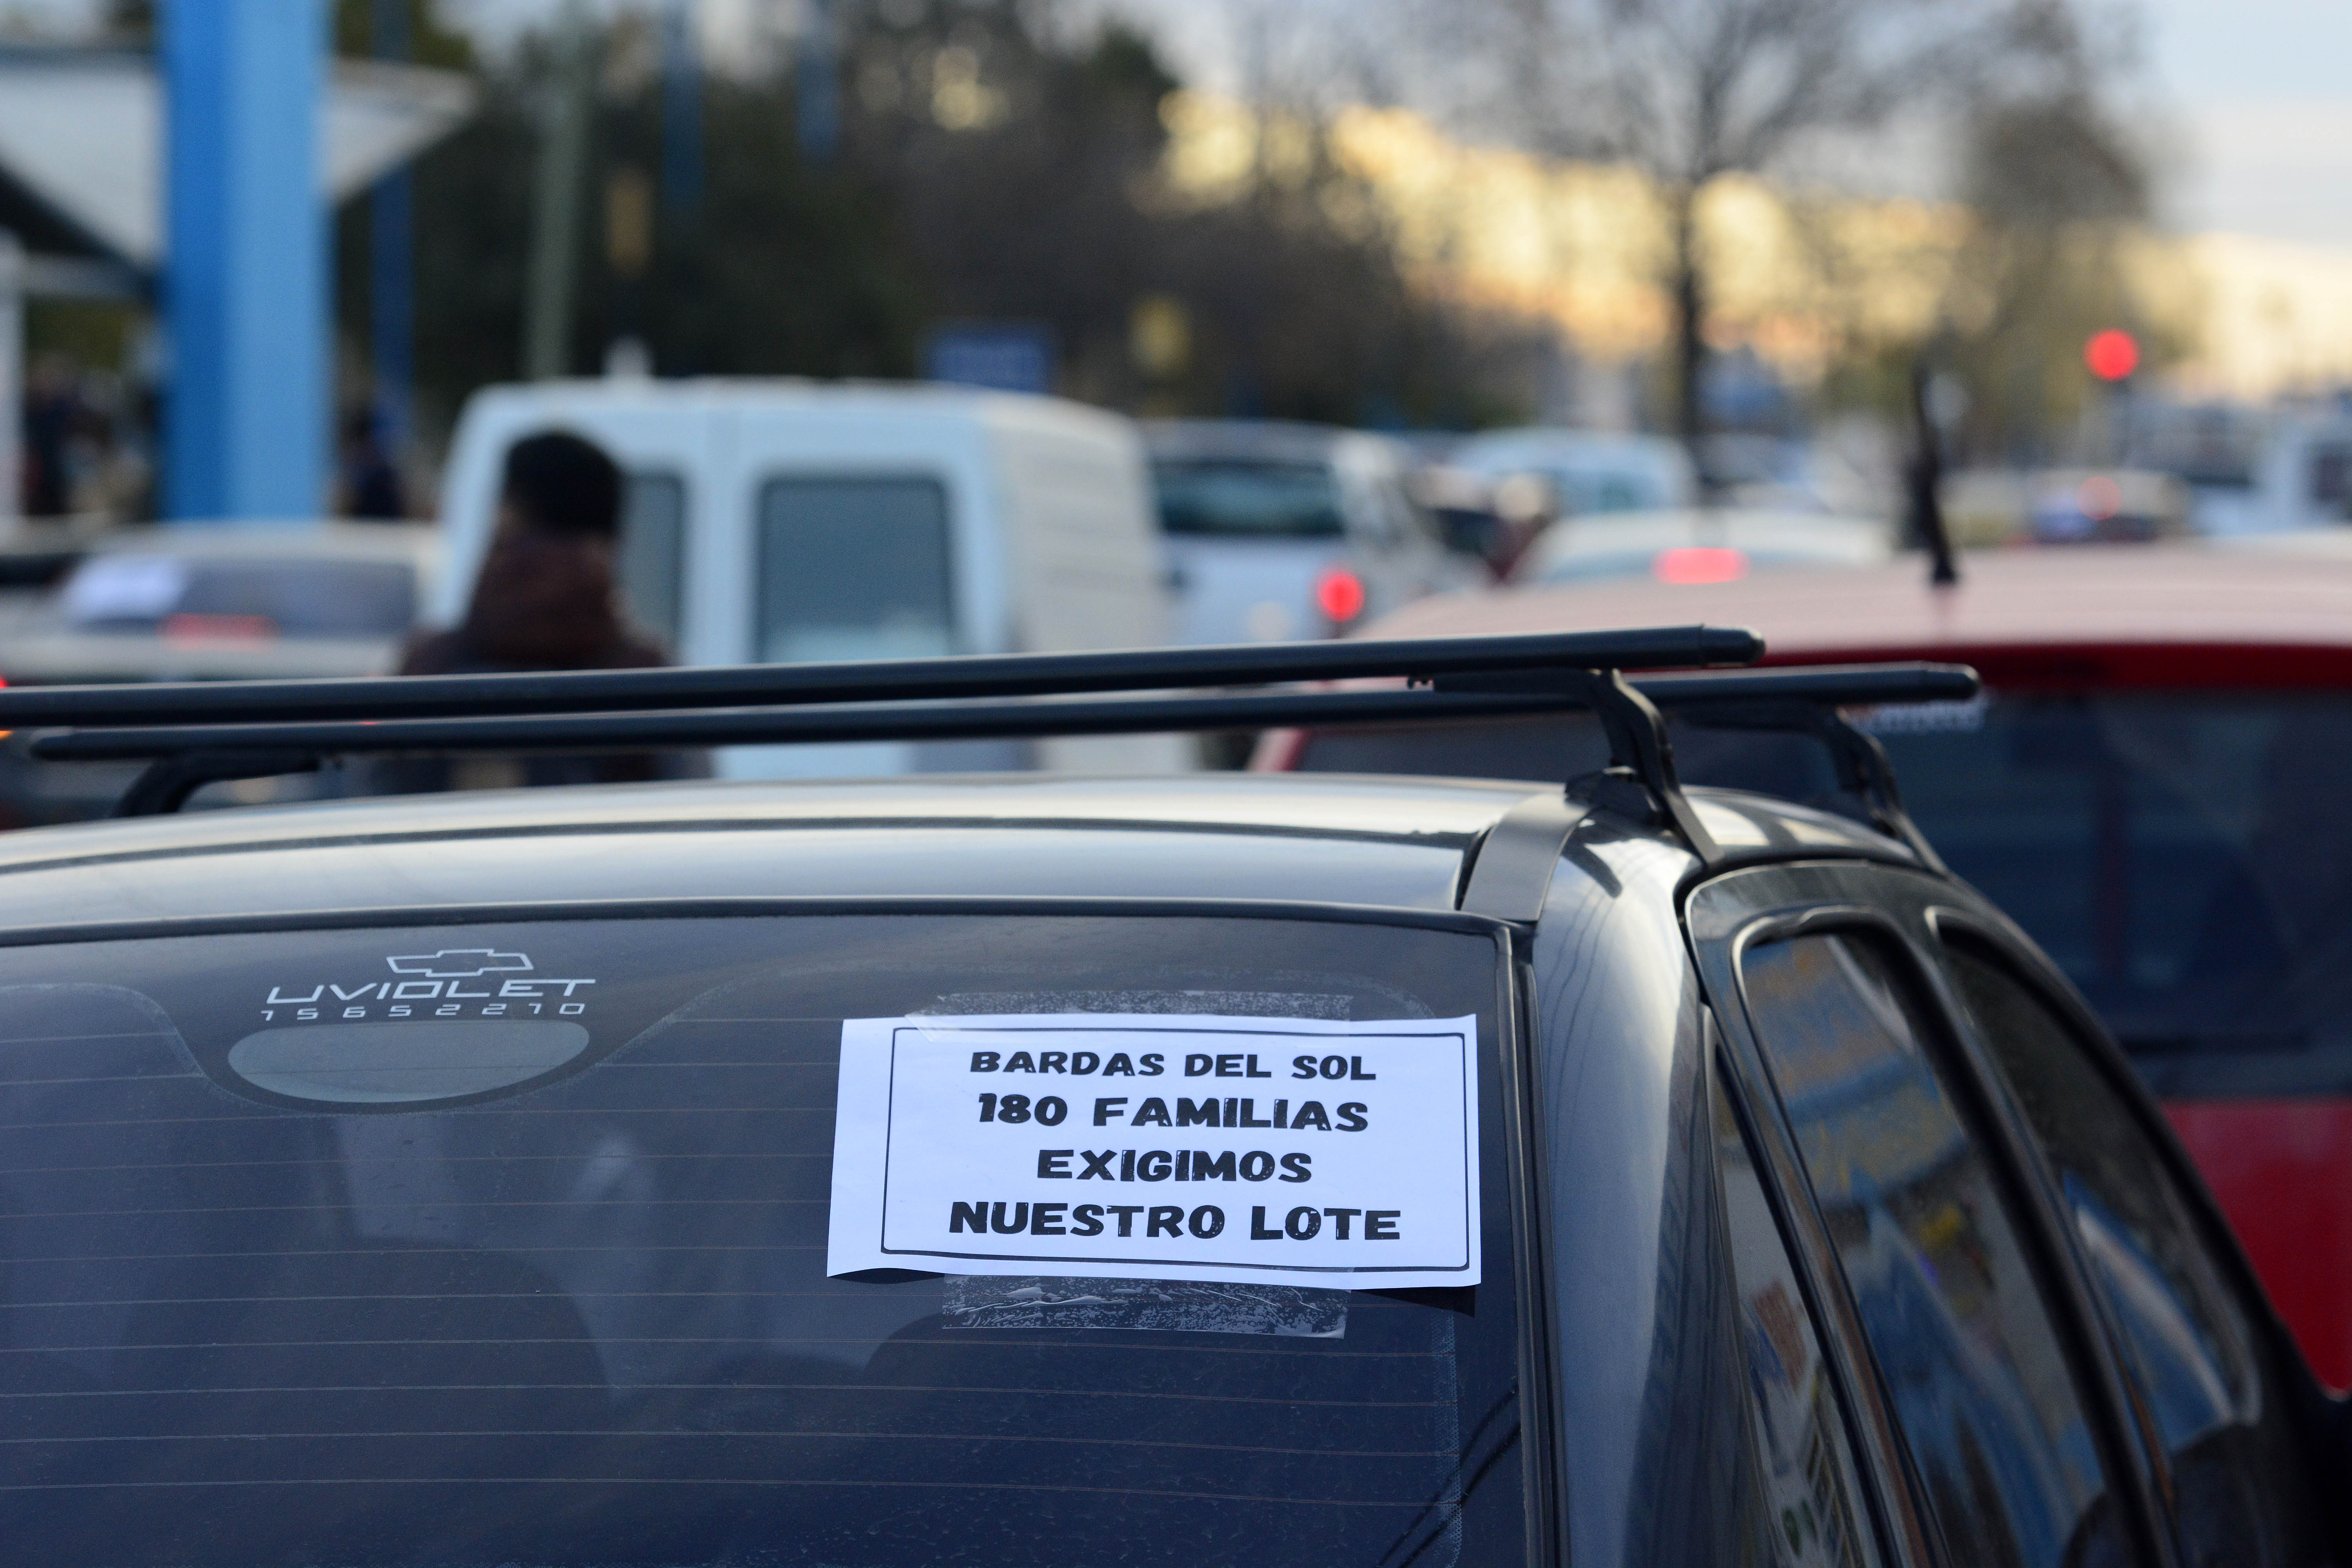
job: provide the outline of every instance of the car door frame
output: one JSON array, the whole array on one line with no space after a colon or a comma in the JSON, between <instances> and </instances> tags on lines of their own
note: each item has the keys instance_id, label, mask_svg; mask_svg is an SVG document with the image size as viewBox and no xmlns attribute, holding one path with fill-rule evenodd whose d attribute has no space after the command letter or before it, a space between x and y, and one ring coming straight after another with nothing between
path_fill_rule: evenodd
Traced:
<instances>
[{"instance_id":1,"label":"car door frame","mask_svg":"<svg viewBox=\"0 0 2352 1568\"><path fill-rule=\"evenodd\" d=\"M2198 1239L2256 1336L2266 1386L2273 1373L2290 1384L2290 1419L2302 1438L2305 1456L2315 1465L2348 1457L2343 1407L2325 1394L2230 1222L2158 1102L2095 1011L2063 973L2004 917L1956 900L1928 905L1922 912L1938 973L1952 933L1979 949L2054 1015L2104 1082L2123 1102L2136 1130L2154 1149L2177 1194L2190 1211ZM2340 1472L2314 1474L2315 1498L2337 1500L2325 1521L2342 1551L2352 1540L2352 1500L2347 1500ZM2037 1139L2024 1135L2024 1154L2053 1194L2063 1191ZM2151 1434L2147 1441L2154 1472L2168 1493L2171 1485L2170 1459ZM2102 1293L2093 1291L2108 1334L2120 1346L2123 1333ZM1974 1040L1974 1025L1964 1006L1958 1010L1963 1031Z\"/></svg>"},{"instance_id":2,"label":"car door frame","mask_svg":"<svg viewBox=\"0 0 2352 1568\"><path fill-rule=\"evenodd\" d=\"M2155 1146L2162 1164L2200 1225L2200 1237L2213 1253L2270 1349L2285 1353L2289 1364L2308 1375L2308 1368L2287 1324L2273 1307L2249 1256L2160 1105L2093 1008L2063 973L2006 920L1956 903L1929 906L1924 912L1937 956L1948 948L1948 931L1992 953L2027 990L2059 1017L2105 1083L2127 1106L2137 1131Z\"/></svg>"},{"instance_id":3,"label":"car door frame","mask_svg":"<svg viewBox=\"0 0 2352 1568\"><path fill-rule=\"evenodd\" d=\"M1936 1037L1928 1046L1964 1106L1973 1134L2017 1206L2014 1217L2075 1382L2113 1499L2140 1561L2160 1568L2176 1568L2171 1533L2158 1502L2169 1472L2133 1418L2112 1321L2100 1304L2043 1159L1943 971L1930 910L1962 910L1965 899L1949 881L1928 873L1859 861L1814 861L1738 868L1685 889L1685 919L1702 986L1717 1020L1733 1097L1769 1171L1769 1188L1810 1293L1856 1426L1856 1451L1898 1561L1961 1568L1937 1537L1885 1385L1758 1036L1740 971L1746 951L1765 942L1843 931L1867 933L1893 955Z\"/></svg>"}]
</instances>

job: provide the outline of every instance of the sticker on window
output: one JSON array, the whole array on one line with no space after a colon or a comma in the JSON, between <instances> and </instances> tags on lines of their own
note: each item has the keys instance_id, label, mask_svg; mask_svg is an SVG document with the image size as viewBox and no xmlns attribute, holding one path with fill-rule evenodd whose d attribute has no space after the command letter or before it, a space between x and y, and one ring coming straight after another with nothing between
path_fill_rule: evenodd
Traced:
<instances>
[{"instance_id":1,"label":"sticker on window","mask_svg":"<svg viewBox=\"0 0 2352 1568\"><path fill-rule=\"evenodd\" d=\"M1064 1014L844 1021L826 1268L830 1276L887 1268L971 1275L1289 1283L1355 1289L1473 1285L1479 1281L1475 1019L1348 1021L1208 1016Z\"/></svg>"}]
</instances>

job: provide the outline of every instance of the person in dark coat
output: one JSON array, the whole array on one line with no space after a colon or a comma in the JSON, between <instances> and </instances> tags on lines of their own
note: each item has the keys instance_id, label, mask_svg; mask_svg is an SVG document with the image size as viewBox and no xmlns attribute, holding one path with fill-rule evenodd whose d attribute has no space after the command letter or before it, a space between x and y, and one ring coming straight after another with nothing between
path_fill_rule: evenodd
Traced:
<instances>
[{"instance_id":1,"label":"person in dark coat","mask_svg":"<svg viewBox=\"0 0 2352 1568\"><path fill-rule=\"evenodd\" d=\"M628 621L615 574L624 483L619 467L596 445L572 433L551 432L519 440L507 453L497 525L464 619L456 628L412 638L398 669L403 676L626 668L668 665L669 654L654 637ZM706 772L696 757L640 752L593 754L460 758L455 763L393 762L380 768L376 787L392 793L517 784L636 782Z\"/></svg>"}]
</instances>

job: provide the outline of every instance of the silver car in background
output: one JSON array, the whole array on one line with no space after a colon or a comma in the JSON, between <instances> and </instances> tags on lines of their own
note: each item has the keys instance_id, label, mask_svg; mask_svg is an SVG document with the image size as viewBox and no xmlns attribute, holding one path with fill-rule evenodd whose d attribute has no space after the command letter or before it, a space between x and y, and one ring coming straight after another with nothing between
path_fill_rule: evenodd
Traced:
<instances>
[{"instance_id":1,"label":"silver car in background","mask_svg":"<svg viewBox=\"0 0 2352 1568\"><path fill-rule=\"evenodd\" d=\"M1258 421L1171 420L1147 424L1145 434L1177 612L1176 641L1186 645L1260 642L1340 635L1364 621L1430 593L1473 585L1485 575L1476 561L1446 550L1432 517L1409 498L1404 485L1411 455L1386 437L1325 426Z\"/></svg>"},{"instance_id":2,"label":"silver car in background","mask_svg":"<svg viewBox=\"0 0 2352 1568\"><path fill-rule=\"evenodd\" d=\"M432 589L439 562L438 530L418 524L270 522L127 529L104 537L41 597L0 622L0 681L9 686L356 676L391 673ZM0 828L74 821L107 815L139 765L126 763L35 767L18 742L0 748ZM206 789L198 803L207 805L306 798L318 792L314 778L249 780Z\"/></svg>"}]
</instances>

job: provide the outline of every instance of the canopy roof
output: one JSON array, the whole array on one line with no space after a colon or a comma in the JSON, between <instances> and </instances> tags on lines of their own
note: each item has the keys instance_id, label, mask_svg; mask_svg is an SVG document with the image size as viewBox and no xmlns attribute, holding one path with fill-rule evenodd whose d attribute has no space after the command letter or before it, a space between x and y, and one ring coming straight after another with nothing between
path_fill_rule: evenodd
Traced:
<instances>
[{"instance_id":1,"label":"canopy roof","mask_svg":"<svg viewBox=\"0 0 2352 1568\"><path fill-rule=\"evenodd\" d=\"M0 48L0 225L18 228L30 248L96 256L151 270L163 258L162 100L153 56L142 51L16 46ZM358 192L452 131L472 112L477 97L473 82L457 73L377 62L336 61L320 110L323 192L336 201Z\"/></svg>"}]
</instances>

